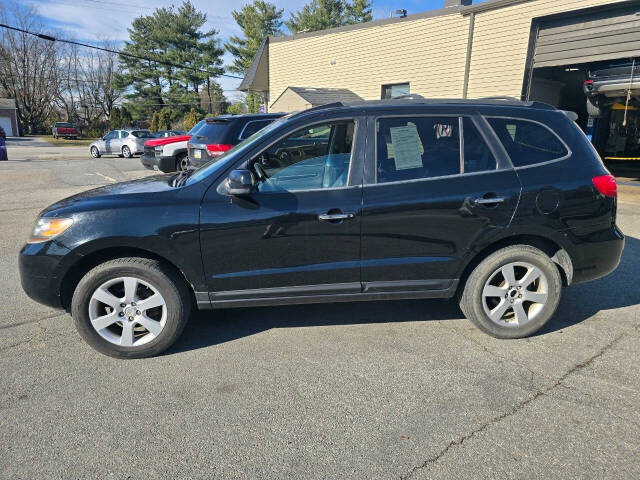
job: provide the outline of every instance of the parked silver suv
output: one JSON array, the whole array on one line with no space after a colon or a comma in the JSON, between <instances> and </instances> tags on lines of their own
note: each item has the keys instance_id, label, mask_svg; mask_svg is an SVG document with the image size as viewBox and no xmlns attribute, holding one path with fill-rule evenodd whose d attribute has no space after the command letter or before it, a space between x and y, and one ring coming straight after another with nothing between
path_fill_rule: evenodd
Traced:
<instances>
[{"instance_id":1,"label":"parked silver suv","mask_svg":"<svg viewBox=\"0 0 640 480\"><path fill-rule=\"evenodd\" d=\"M142 154L144 150L144 143L149 139L155 138L153 134L148 130L136 129L122 129L120 130L113 130L109 132L101 139L94 142L90 145L90 152L93 158L98 158L104 154L112 154L131 158L133 155Z\"/></svg>"}]
</instances>

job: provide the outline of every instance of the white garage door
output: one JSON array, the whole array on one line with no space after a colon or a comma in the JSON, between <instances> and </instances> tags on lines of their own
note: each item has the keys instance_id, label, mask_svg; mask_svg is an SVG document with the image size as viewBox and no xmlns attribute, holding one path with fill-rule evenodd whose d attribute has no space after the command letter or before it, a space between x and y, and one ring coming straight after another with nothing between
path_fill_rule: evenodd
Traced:
<instances>
[{"instance_id":1,"label":"white garage door","mask_svg":"<svg viewBox=\"0 0 640 480\"><path fill-rule=\"evenodd\" d=\"M14 133L12 129L11 118L7 117L0 116L0 126L3 127L7 136L14 136Z\"/></svg>"}]
</instances>

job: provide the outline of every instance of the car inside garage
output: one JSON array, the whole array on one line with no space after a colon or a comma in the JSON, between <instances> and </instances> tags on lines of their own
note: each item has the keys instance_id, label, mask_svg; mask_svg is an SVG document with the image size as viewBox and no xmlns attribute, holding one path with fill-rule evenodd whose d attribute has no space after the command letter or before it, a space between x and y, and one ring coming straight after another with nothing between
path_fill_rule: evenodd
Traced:
<instances>
[{"instance_id":1,"label":"car inside garage","mask_svg":"<svg viewBox=\"0 0 640 480\"><path fill-rule=\"evenodd\" d=\"M594 145L602 157L610 161L636 160L640 165L640 2L635 1L622 4L586 9L571 13L535 19L532 26L532 33L523 92L523 98L548 102L560 108L576 112L579 116L578 123L592 138Z\"/></svg>"}]
</instances>

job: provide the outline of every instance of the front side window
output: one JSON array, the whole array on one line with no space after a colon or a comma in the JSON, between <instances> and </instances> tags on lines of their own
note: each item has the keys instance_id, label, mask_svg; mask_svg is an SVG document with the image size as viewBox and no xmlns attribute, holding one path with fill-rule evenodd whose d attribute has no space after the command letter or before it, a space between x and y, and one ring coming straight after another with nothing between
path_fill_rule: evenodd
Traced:
<instances>
[{"instance_id":1,"label":"front side window","mask_svg":"<svg viewBox=\"0 0 640 480\"><path fill-rule=\"evenodd\" d=\"M501 118L487 118L487 119L507 151L515 168L527 166L563 158L569 154L568 149L550 129L541 124L523 119Z\"/></svg>"},{"instance_id":2,"label":"front side window","mask_svg":"<svg viewBox=\"0 0 640 480\"><path fill-rule=\"evenodd\" d=\"M391 84L382 86L382 90L381 99L387 99L394 98L410 94L410 83L403 83L401 84Z\"/></svg>"},{"instance_id":3,"label":"front side window","mask_svg":"<svg viewBox=\"0 0 640 480\"><path fill-rule=\"evenodd\" d=\"M253 168L259 178L258 187L259 192L290 192L303 190L347 187L355 127L354 121L340 121L332 123L303 128L279 141L260 154L254 163Z\"/></svg>"},{"instance_id":4,"label":"front side window","mask_svg":"<svg viewBox=\"0 0 640 480\"><path fill-rule=\"evenodd\" d=\"M118 131L111 131L107 133L107 135L103 138L106 140L110 140L118 138Z\"/></svg>"}]
</instances>

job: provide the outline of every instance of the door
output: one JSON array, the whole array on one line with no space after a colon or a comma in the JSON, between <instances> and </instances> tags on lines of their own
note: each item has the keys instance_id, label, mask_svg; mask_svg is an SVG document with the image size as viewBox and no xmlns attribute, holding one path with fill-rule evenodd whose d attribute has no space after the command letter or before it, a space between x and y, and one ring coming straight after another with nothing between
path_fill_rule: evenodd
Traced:
<instances>
[{"instance_id":1,"label":"door","mask_svg":"<svg viewBox=\"0 0 640 480\"><path fill-rule=\"evenodd\" d=\"M243 301L250 299L360 293L360 235L362 191L362 165L359 145L364 142L364 130L360 120L348 119L305 126L281 138L249 161L247 166L254 174L257 184L253 194L243 198L229 196L221 185L210 188L203 202L201 217L201 252L213 302Z\"/></svg>"},{"instance_id":2,"label":"door","mask_svg":"<svg viewBox=\"0 0 640 480\"><path fill-rule=\"evenodd\" d=\"M108 133L104 138L104 153L111 153L118 152L117 145L119 142L119 133L116 129Z\"/></svg>"},{"instance_id":3,"label":"door","mask_svg":"<svg viewBox=\"0 0 640 480\"><path fill-rule=\"evenodd\" d=\"M14 134L12 127L11 118L9 117L0 116L0 127L2 127L5 131L7 137L13 136Z\"/></svg>"},{"instance_id":4,"label":"door","mask_svg":"<svg viewBox=\"0 0 640 480\"><path fill-rule=\"evenodd\" d=\"M520 195L520 183L508 160L494 148L491 138L482 133L486 124L481 117L473 115L447 115L417 116L381 117L371 121L370 143L375 146L370 165L375 167L372 175L366 174L374 183L363 188L362 259L362 279L364 292L445 290L454 289L465 257L472 249L485 244L509 225Z\"/></svg>"}]
</instances>

